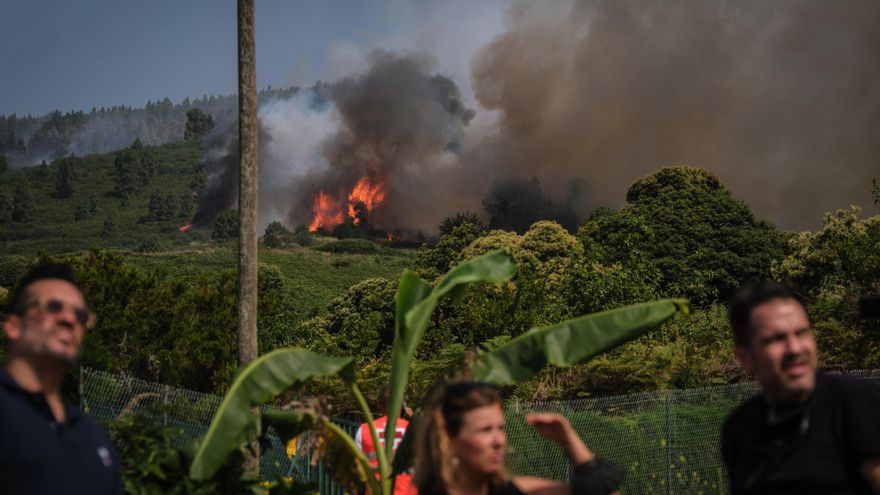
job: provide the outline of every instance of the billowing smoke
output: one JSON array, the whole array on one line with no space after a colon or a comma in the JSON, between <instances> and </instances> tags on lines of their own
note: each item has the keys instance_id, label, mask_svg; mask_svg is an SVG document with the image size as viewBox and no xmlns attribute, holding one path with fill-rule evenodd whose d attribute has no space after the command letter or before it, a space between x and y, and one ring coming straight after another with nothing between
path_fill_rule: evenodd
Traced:
<instances>
[{"instance_id":1,"label":"billowing smoke","mask_svg":"<svg viewBox=\"0 0 880 495\"><path fill-rule=\"evenodd\" d=\"M321 190L342 198L363 175L387 181L387 198L371 215L371 223L383 228L432 231L443 217L464 210L476 211L536 177L542 194L534 201L584 217L594 206L621 206L628 186L637 178L669 165L686 164L711 170L758 214L785 228L816 228L823 212L857 203L870 206L871 178L880 174L880 84L880 1L777 0L678 1L630 0L556 1L519 1L510 8L504 30L471 58L471 88L479 107L477 116L463 104L460 91L426 55L373 52L363 74L313 88L290 100L273 102L261 108L261 225L279 219L291 226L310 222L313 197ZM200 204L210 213L234 202L234 192ZM236 159L234 145L224 141L209 153ZM212 185L221 185L226 162L215 161Z\"/></svg>"},{"instance_id":2,"label":"billowing smoke","mask_svg":"<svg viewBox=\"0 0 880 495\"><path fill-rule=\"evenodd\" d=\"M509 11L507 30L479 52L472 62L474 91L481 106L500 112L498 133L482 142L480 168L506 171L520 177L537 176L550 195L559 194L568 178L583 177L587 186L581 212L598 205L620 206L629 183L666 165L688 164L712 170L759 214L786 228L814 228L824 212L856 202L869 206L871 176L880 173L880 28L880 2L865 0L702 1L598 0L594 1L520 2Z\"/></svg>"},{"instance_id":3,"label":"billowing smoke","mask_svg":"<svg viewBox=\"0 0 880 495\"><path fill-rule=\"evenodd\" d=\"M339 129L321 144L322 166L314 167L300 184L296 196L301 203L290 215L291 223L306 223L311 214L311 200L318 191L326 191L338 197L344 197L361 177L367 176L379 181L387 181L388 189L385 201L373 214L379 226L408 228L416 225L409 222L411 199L434 191L407 187L408 177L417 177L440 165L446 154L456 157L464 138L465 127L475 113L464 107L457 87L446 76L431 75L431 60L421 54L399 55L378 51L370 56L370 68L366 74L342 80L330 86L329 93L339 117ZM444 205L437 204L434 213L441 211Z\"/></svg>"},{"instance_id":4,"label":"billowing smoke","mask_svg":"<svg viewBox=\"0 0 880 495\"><path fill-rule=\"evenodd\" d=\"M458 154L465 135L465 127L475 113L463 106L458 89L447 77L431 74L431 58L417 54L401 55L378 51L370 56L370 68L365 74L314 87L292 100L271 102L260 109L260 216L262 225L280 217L290 225L308 224L312 215L312 202L317 192L324 191L338 198L345 198L360 178L367 176L387 185L385 200L371 214L371 223L379 227L413 229L436 224L438 215L448 214L447 204L438 201L430 202L431 210L411 211L412 202L442 186L432 183L429 189L415 187L415 183L434 169L441 169L448 163L459 164ZM216 133L209 144L206 161L210 176L208 188L193 223L206 227L222 209L233 206L237 198L237 145L230 129Z\"/></svg>"},{"instance_id":5,"label":"billowing smoke","mask_svg":"<svg viewBox=\"0 0 880 495\"><path fill-rule=\"evenodd\" d=\"M221 211L232 206L237 202L238 196L239 149L237 125L230 124L221 129L216 129L204 139L205 150L204 163L208 176L207 188L199 199L198 208L191 222L195 227L209 227Z\"/></svg>"}]
</instances>

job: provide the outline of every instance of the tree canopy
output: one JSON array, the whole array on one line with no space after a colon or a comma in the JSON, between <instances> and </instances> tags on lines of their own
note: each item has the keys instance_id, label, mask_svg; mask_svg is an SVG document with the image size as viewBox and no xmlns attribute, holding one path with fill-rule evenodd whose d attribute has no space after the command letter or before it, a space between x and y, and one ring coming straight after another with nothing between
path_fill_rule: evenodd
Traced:
<instances>
[{"instance_id":1,"label":"tree canopy","mask_svg":"<svg viewBox=\"0 0 880 495\"><path fill-rule=\"evenodd\" d=\"M704 305L716 300L726 300L736 288L749 279L769 277L771 262L783 255L785 243L784 235L768 222L757 219L743 201L734 198L714 175L702 169L683 166L666 168L636 181L627 192L627 204L617 212L604 211L585 222L577 234L587 250L594 249L602 261L626 263L639 259L648 260L656 268L662 293L689 297L695 304Z\"/></svg>"}]
</instances>

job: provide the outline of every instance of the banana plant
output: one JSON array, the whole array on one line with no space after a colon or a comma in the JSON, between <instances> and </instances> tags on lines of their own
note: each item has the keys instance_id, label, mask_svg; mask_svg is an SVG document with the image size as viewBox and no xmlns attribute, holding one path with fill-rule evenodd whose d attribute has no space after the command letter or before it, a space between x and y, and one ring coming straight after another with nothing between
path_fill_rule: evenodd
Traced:
<instances>
[{"instance_id":1,"label":"banana plant","mask_svg":"<svg viewBox=\"0 0 880 495\"><path fill-rule=\"evenodd\" d=\"M366 458L347 434L320 415L307 413L257 413L254 409L293 385L314 378L337 376L348 386L369 426L374 445L381 445L368 405L356 381L351 358L329 358L301 349L283 349L269 353L244 368L238 375L215 415L191 466L190 476L195 479L206 479L212 476L231 452L258 436L271 424L285 440L311 428L320 431L320 449L336 480L345 486L357 488L366 486L372 494L391 494L393 481L392 466L393 455L392 442L377 450L379 477L375 477ZM501 346L478 357L474 364L474 377L502 385L515 384L534 375L549 362L563 367L582 362L657 327L677 312L687 310L686 301L670 299L635 305L578 318L547 327L533 329ZM414 354L438 303L443 297L461 295L468 285L481 282L496 283L507 281L515 274L516 266L508 250L502 249L467 261L452 270L433 286L415 276L411 271L404 271L397 292L390 390L385 438L390 438L397 421ZM394 462L395 471L404 463Z\"/></svg>"},{"instance_id":2,"label":"banana plant","mask_svg":"<svg viewBox=\"0 0 880 495\"><path fill-rule=\"evenodd\" d=\"M240 371L215 414L190 468L190 477L198 480L211 478L229 454L262 433L266 426L273 425L289 438L306 429L313 428L321 431L321 447L326 459L331 460L348 451L356 471L344 473L342 469L335 469L336 480L348 486L366 485L373 494L391 494L390 441L388 450L378 449L379 481L373 475L366 458L351 438L331 422L317 414L299 413L262 414L253 410L294 385L315 378L338 376L351 392L367 422L375 445L381 445L373 424L373 418L366 401L355 380L352 357L338 358L325 357L306 350L293 348L273 351L249 364ZM389 409L400 408L414 352L440 299L452 293L460 293L469 284L481 282L497 283L509 280L517 269L509 250L502 249L471 259L452 270L434 286L421 280L408 270L404 271L398 288L392 373L392 387ZM396 418L389 418L389 425L396 425Z\"/></svg>"}]
</instances>

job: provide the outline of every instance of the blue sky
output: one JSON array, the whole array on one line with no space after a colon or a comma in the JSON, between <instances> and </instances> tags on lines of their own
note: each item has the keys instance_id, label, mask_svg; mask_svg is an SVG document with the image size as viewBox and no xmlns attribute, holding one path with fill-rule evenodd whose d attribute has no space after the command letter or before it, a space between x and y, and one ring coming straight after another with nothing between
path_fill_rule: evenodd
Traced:
<instances>
[{"instance_id":1,"label":"blue sky","mask_svg":"<svg viewBox=\"0 0 880 495\"><path fill-rule=\"evenodd\" d=\"M106 0L0 0L0 71L0 114L40 115L56 109L67 111L114 105L143 106L147 101L170 97L173 101L213 94L233 94L236 90L236 2L232 0L148 0L132 1ZM460 85L467 86L467 61L474 51L500 31L506 0L476 1L423 2L403 0L339 1L256 0L257 86L311 85L317 80L332 80L362 67L364 55L374 48L426 51L436 56L438 71L453 76ZM468 5L468 16L456 14Z\"/></svg>"}]
</instances>

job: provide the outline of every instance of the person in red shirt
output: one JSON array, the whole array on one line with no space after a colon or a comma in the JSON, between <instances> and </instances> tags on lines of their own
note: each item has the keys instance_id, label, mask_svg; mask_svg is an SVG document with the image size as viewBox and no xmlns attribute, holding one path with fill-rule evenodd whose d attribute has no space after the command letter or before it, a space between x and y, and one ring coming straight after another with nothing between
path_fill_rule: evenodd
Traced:
<instances>
[{"instance_id":1,"label":"person in red shirt","mask_svg":"<svg viewBox=\"0 0 880 495\"><path fill-rule=\"evenodd\" d=\"M368 423L362 423L355 434L355 443L365 454L378 479L379 475L378 466L377 449L385 449L385 431L388 418L387 413L387 404L389 399L390 391L386 388L383 392L377 407L380 417L374 420L373 425L376 430L380 445L375 446ZM411 417L413 411L404 405L395 428L392 449L395 452L402 441L410 422L403 417ZM412 483L412 475L403 472L396 477L394 485L394 495L416 495L417 491Z\"/></svg>"}]
</instances>

